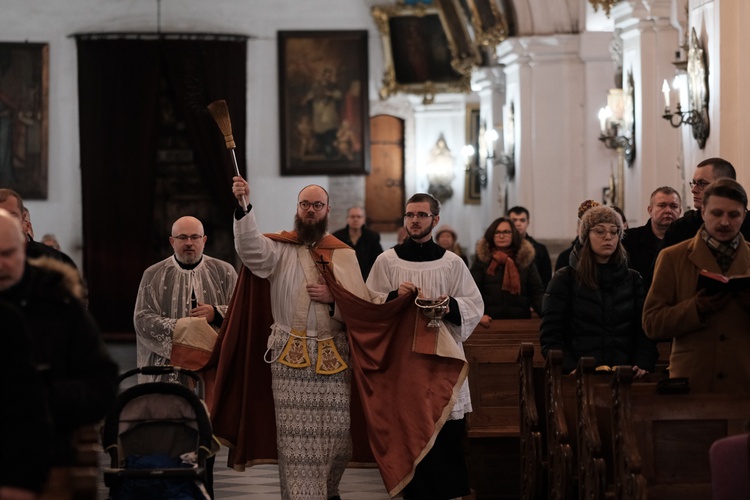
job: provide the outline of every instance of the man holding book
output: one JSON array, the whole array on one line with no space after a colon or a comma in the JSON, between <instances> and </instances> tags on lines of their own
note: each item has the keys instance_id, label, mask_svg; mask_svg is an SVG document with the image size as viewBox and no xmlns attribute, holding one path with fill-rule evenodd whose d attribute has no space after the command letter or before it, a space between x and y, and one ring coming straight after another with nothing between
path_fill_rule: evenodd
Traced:
<instances>
[{"instance_id":1,"label":"man holding book","mask_svg":"<svg viewBox=\"0 0 750 500\"><path fill-rule=\"evenodd\" d=\"M717 292L702 285L708 273L730 277L750 274L750 247L740 232L747 210L748 197L743 187L732 179L722 178L711 183L704 191L701 212L704 223L694 237L664 250L658 255L653 281L644 306L643 325L647 335L654 340L673 340L670 362L670 378L687 377L692 390L698 392L725 392L750 391L750 335L747 328L750 317L750 288L728 289Z\"/></svg>"}]
</instances>

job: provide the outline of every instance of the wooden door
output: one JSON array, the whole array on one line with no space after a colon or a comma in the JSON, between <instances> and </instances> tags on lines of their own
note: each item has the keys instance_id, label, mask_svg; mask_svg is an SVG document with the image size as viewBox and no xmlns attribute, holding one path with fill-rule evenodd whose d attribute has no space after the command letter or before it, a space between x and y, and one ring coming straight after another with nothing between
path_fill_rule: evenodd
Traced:
<instances>
[{"instance_id":1,"label":"wooden door","mask_svg":"<svg viewBox=\"0 0 750 500\"><path fill-rule=\"evenodd\" d=\"M367 227L378 232L396 232L403 225L404 195L404 121L398 118L386 115L379 115L370 119L370 144L371 172L366 181L366 203Z\"/></svg>"}]
</instances>

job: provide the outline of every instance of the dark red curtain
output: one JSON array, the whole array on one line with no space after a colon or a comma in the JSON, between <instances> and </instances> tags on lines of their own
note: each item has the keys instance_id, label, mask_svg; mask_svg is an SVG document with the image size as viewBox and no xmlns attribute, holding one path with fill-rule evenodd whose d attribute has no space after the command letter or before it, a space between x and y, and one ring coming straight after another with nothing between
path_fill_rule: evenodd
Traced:
<instances>
[{"instance_id":1,"label":"dark red curtain","mask_svg":"<svg viewBox=\"0 0 750 500\"><path fill-rule=\"evenodd\" d=\"M156 130L159 118L159 86L162 79L167 81L185 120L201 178L230 224L234 202L229 191L234 170L218 127L205 108L213 100L225 99L230 109L234 136L238 153L245 150L246 77L246 43L244 39L219 40L141 39L104 39L87 36L78 38L79 117L82 189L82 216L84 247L84 271L89 289L89 307L105 333L133 332L133 309L142 272L153 263L149 252L152 230L156 152ZM241 173L245 171L243 155L237 154Z\"/></svg>"}]
</instances>

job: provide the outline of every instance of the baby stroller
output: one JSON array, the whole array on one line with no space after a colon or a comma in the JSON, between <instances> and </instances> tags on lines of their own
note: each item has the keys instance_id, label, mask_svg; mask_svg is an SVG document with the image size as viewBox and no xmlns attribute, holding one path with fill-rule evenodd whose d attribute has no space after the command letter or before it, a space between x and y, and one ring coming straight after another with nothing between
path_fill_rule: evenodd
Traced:
<instances>
[{"instance_id":1,"label":"baby stroller","mask_svg":"<svg viewBox=\"0 0 750 500\"><path fill-rule=\"evenodd\" d=\"M150 499L210 499L204 485L206 478L206 460L218 451L218 443L213 436L207 409L203 401L203 383L199 375L193 371L171 366L152 366L133 369L119 376L120 383L131 376L139 374L176 376L178 381L187 381L195 390L179 383L161 382L143 383L126 389L119 395L113 408L106 417L102 432L102 446L111 458L111 468L104 470L104 479L111 500Z\"/></svg>"}]
</instances>

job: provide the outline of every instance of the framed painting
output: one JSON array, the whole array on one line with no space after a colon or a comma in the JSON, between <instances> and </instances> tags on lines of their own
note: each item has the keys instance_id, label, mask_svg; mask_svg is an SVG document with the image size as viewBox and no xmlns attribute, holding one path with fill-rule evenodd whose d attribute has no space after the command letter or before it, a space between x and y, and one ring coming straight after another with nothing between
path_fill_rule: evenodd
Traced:
<instances>
[{"instance_id":1,"label":"framed painting","mask_svg":"<svg viewBox=\"0 0 750 500\"><path fill-rule=\"evenodd\" d=\"M481 204L481 190L482 160L480 152L483 145L480 141L481 139L481 131L480 106L477 104L468 104L466 110L466 144L472 146L474 153L467 161L465 172L464 199L464 204L469 205L476 205Z\"/></svg>"},{"instance_id":2,"label":"framed painting","mask_svg":"<svg viewBox=\"0 0 750 500\"><path fill-rule=\"evenodd\" d=\"M281 175L338 175L367 174L369 170L369 123L367 30L351 31L278 31L278 44L281 163Z\"/></svg>"},{"instance_id":3,"label":"framed painting","mask_svg":"<svg viewBox=\"0 0 750 500\"><path fill-rule=\"evenodd\" d=\"M479 54L469 34L467 19L457 0L440 0L430 4L418 3L414 5L401 4L377 6L372 8L372 14L382 38L385 67L382 87L380 91L381 99L397 93L422 95L425 103L433 102L435 94L469 92L472 67L479 63Z\"/></svg>"},{"instance_id":4,"label":"framed painting","mask_svg":"<svg viewBox=\"0 0 750 500\"><path fill-rule=\"evenodd\" d=\"M48 185L48 147L49 49L48 44L36 43L0 43L0 186L15 190L25 199L47 199Z\"/></svg>"},{"instance_id":5,"label":"framed painting","mask_svg":"<svg viewBox=\"0 0 750 500\"><path fill-rule=\"evenodd\" d=\"M471 22L474 32L475 40L478 45L493 48L509 36L509 27L504 13L504 9L499 0L466 0L471 14Z\"/></svg>"}]
</instances>

